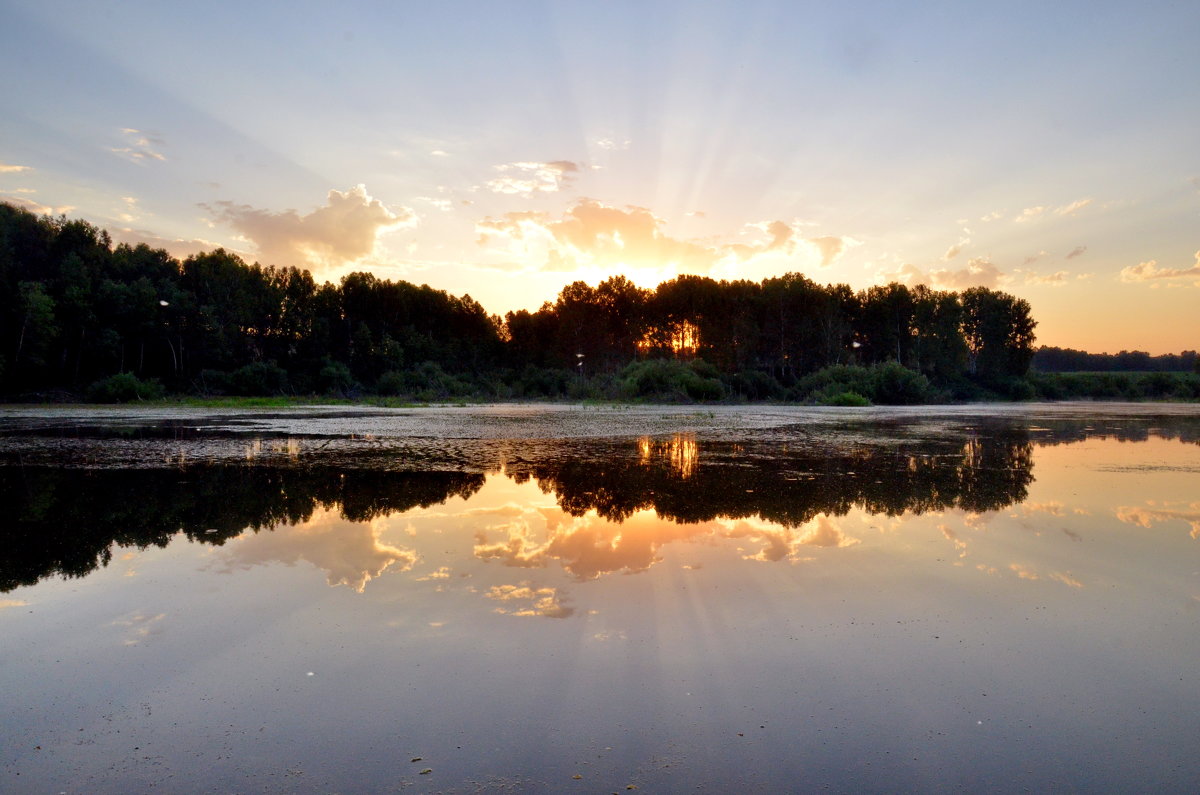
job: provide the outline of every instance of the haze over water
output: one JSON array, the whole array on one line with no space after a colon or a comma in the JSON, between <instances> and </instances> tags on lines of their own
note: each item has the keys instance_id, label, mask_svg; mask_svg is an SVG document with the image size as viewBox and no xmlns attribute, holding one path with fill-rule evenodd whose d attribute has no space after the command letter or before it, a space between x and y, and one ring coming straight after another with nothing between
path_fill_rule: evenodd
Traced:
<instances>
[{"instance_id":1,"label":"haze over water","mask_svg":"<svg viewBox=\"0 0 1200 795\"><path fill-rule=\"evenodd\" d=\"M1200 415L1194 407L1138 405L881 410L502 407L395 412L5 411L0 418L0 489L6 504L0 560L0 707L7 719L0 769L5 791L284 790L576 791L785 790L1192 790L1200 779L1192 740L1200 731L1200 694L1193 663L1200 649L1200 501Z\"/></svg>"}]
</instances>

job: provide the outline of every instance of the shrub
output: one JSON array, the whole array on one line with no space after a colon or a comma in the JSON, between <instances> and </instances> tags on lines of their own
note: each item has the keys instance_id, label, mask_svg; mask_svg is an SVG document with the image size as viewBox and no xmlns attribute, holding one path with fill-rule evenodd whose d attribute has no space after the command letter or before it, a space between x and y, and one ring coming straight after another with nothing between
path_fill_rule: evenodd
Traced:
<instances>
[{"instance_id":1,"label":"shrub","mask_svg":"<svg viewBox=\"0 0 1200 795\"><path fill-rule=\"evenodd\" d=\"M834 394L821 396L816 400L820 405L850 407L866 407L871 405L871 401L859 393L851 391L847 391Z\"/></svg>"},{"instance_id":2,"label":"shrub","mask_svg":"<svg viewBox=\"0 0 1200 795\"><path fill-rule=\"evenodd\" d=\"M231 393L244 396L267 396L283 394L287 391L288 379L287 372L273 362L253 362L234 371L229 376L229 385Z\"/></svg>"},{"instance_id":3,"label":"shrub","mask_svg":"<svg viewBox=\"0 0 1200 795\"><path fill-rule=\"evenodd\" d=\"M875 402L888 405L913 405L927 402L931 396L931 390L927 377L896 362L887 362L874 366L871 373L874 389L873 393L869 393Z\"/></svg>"},{"instance_id":4,"label":"shrub","mask_svg":"<svg viewBox=\"0 0 1200 795\"><path fill-rule=\"evenodd\" d=\"M317 377L318 388L326 395L344 395L355 389L355 381L348 366L342 362L327 358Z\"/></svg>"},{"instance_id":5,"label":"shrub","mask_svg":"<svg viewBox=\"0 0 1200 795\"><path fill-rule=\"evenodd\" d=\"M723 380L729 392L739 395L750 400L758 400L777 399L784 396L785 390L776 379L766 372L754 370L747 370L725 377Z\"/></svg>"},{"instance_id":6,"label":"shrub","mask_svg":"<svg viewBox=\"0 0 1200 795\"><path fill-rule=\"evenodd\" d=\"M650 359L634 362L624 368L619 375L616 392L623 398L646 398L669 401L715 401L724 397L725 390L719 379L702 374L710 371L711 366L706 363L686 364L674 360Z\"/></svg>"},{"instance_id":7,"label":"shrub","mask_svg":"<svg viewBox=\"0 0 1200 795\"><path fill-rule=\"evenodd\" d=\"M120 373L95 382L87 390L87 397L90 402L103 403L123 403L135 400L151 400L163 397L164 391L160 383L155 379L143 380L130 373Z\"/></svg>"}]
</instances>

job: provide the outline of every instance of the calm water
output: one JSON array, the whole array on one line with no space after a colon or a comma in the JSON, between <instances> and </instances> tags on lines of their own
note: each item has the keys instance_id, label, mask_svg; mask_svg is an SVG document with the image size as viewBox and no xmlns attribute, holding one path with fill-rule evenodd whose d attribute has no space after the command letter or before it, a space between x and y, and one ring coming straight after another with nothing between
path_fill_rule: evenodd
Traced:
<instances>
[{"instance_id":1,"label":"calm water","mask_svg":"<svg viewBox=\"0 0 1200 795\"><path fill-rule=\"evenodd\" d=\"M880 410L505 407L392 411L350 410L227 413L196 411L0 411L0 790L8 792L497 790L563 792L965 790L1197 791L1200 777L1200 406L1070 406Z\"/></svg>"}]
</instances>

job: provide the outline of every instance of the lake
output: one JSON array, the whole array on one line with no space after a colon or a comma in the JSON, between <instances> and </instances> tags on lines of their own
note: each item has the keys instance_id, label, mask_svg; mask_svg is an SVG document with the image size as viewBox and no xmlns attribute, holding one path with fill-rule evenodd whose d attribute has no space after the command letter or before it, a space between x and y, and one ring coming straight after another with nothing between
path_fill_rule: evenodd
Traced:
<instances>
[{"instance_id":1,"label":"lake","mask_svg":"<svg viewBox=\"0 0 1200 795\"><path fill-rule=\"evenodd\" d=\"M501 406L400 409L0 409L0 716L0 789L7 792L258 791L624 792L628 791L1197 791L1200 775L1200 405L1057 404L883 409Z\"/></svg>"}]
</instances>

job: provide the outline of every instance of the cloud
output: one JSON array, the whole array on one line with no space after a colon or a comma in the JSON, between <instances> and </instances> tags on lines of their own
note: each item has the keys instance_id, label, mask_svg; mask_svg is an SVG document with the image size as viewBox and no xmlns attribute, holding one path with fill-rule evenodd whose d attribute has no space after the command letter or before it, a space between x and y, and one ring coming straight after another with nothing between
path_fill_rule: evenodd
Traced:
<instances>
[{"instance_id":1,"label":"cloud","mask_svg":"<svg viewBox=\"0 0 1200 795\"><path fill-rule=\"evenodd\" d=\"M511 194L529 196L535 193L548 193L557 192L568 186L580 169L579 164L569 161L551 161L549 162L518 162L500 165L495 167L502 175L486 183L486 187L494 193Z\"/></svg>"},{"instance_id":2,"label":"cloud","mask_svg":"<svg viewBox=\"0 0 1200 795\"><path fill-rule=\"evenodd\" d=\"M291 209L279 213L226 201L200 205L211 213L216 221L228 224L256 247L258 257L268 264L319 267L332 267L356 261L373 253L379 234L391 228L416 226L417 219L414 211L405 207L394 213L367 193L364 185L360 184L346 191L330 190L325 205L303 215Z\"/></svg>"},{"instance_id":3,"label":"cloud","mask_svg":"<svg viewBox=\"0 0 1200 795\"><path fill-rule=\"evenodd\" d=\"M516 585L507 584L491 587L485 597L504 603L514 602L526 604L511 605L505 604L496 608L496 612L516 616L536 616L552 618L567 618L575 612L574 608L564 605L556 589L552 587L533 588L527 581Z\"/></svg>"},{"instance_id":4,"label":"cloud","mask_svg":"<svg viewBox=\"0 0 1200 795\"><path fill-rule=\"evenodd\" d=\"M603 137L595 140L594 143L597 148L608 151L623 150L628 150L632 142L628 139L618 139L611 137Z\"/></svg>"},{"instance_id":5,"label":"cloud","mask_svg":"<svg viewBox=\"0 0 1200 795\"><path fill-rule=\"evenodd\" d=\"M220 247L218 243L201 239L166 238L146 230L125 227L111 230L112 239L118 243L124 243L134 247L140 244L144 244L154 249L165 249L171 256L182 259L192 255L210 251Z\"/></svg>"},{"instance_id":6,"label":"cloud","mask_svg":"<svg viewBox=\"0 0 1200 795\"><path fill-rule=\"evenodd\" d=\"M69 213L73 211L75 207L71 205L50 206L42 204L20 196L14 196L10 194L0 194L0 198L5 202L30 211L35 213L49 215L61 215Z\"/></svg>"},{"instance_id":7,"label":"cloud","mask_svg":"<svg viewBox=\"0 0 1200 795\"><path fill-rule=\"evenodd\" d=\"M365 523L348 521L333 511L316 511L309 521L258 533L247 533L231 541L220 553L227 570L280 562L292 566L302 559L325 571L329 586L345 585L361 593L368 582L390 568L401 571L409 570L417 560L416 552L390 545L380 540L383 525L379 522Z\"/></svg>"},{"instance_id":8,"label":"cloud","mask_svg":"<svg viewBox=\"0 0 1200 795\"><path fill-rule=\"evenodd\" d=\"M1083 198L1062 206L1051 208L1042 205L1026 208L1013 219L1018 223L1024 223L1040 219L1048 212L1056 216L1063 217L1073 216L1093 202L1091 198Z\"/></svg>"},{"instance_id":9,"label":"cloud","mask_svg":"<svg viewBox=\"0 0 1200 795\"><path fill-rule=\"evenodd\" d=\"M543 269L570 271L589 265L611 268L640 267L661 270L671 268L694 272L706 272L722 257L721 249L668 237L662 230L663 221L643 207L616 208L590 199L581 199L560 220L552 220L548 214L528 211L511 212L499 219L488 219L476 225L482 242L497 236L522 243L527 253L543 252L547 258Z\"/></svg>"},{"instance_id":10,"label":"cloud","mask_svg":"<svg viewBox=\"0 0 1200 795\"><path fill-rule=\"evenodd\" d=\"M851 241L845 238L830 236L810 238L805 240L815 247L821 256L821 267L828 267L841 255Z\"/></svg>"},{"instance_id":11,"label":"cloud","mask_svg":"<svg viewBox=\"0 0 1200 795\"><path fill-rule=\"evenodd\" d=\"M130 223L137 220L140 216L136 214L140 211L136 197L126 196L121 198L124 206L117 216L118 220L126 223Z\"/></svg>"},{"instance_id":12,"label":"cloud","mask_svg":"<svg viewBox=\"0 0 1200 795\"><path fill-rule=\"evenodd\" d=\"M1069 272L1065 270L1060 271L1047 275L1041 275L1031 271L1023 271L1017 268L1014 273L1023 275L1024 284L1062 285L1066 284L1070 276Z\"/></svg>"},{"instance_id":13,"label":"cloud","mask_svg":"<svg viewBox=\"0 0 1200 795\"><path fill-rule=\"evenodd\" d=\"M134 163L145 164L151 161L164 161L168 159L156 149L164 143L161 137L131 128L122 128L120 131L126 146L116 147L110 147L110 151Z\"/></svg>"},{"instance_id":14,"label":"cloud","mask_svg":"<svg viewBox=\"0 0 1200 795\"><path fill-rule=\"evenodd\" d=\"M29 606L29 602L18 599L0 599L0 609Z\"/></svg>"},{"instance_id":15,"label":"cloud","mask_svg":"<svg viewBox=\"0 0 1200 795\"><path fill-rule=\"evenodd\" d=\"M1004 213L1001 211L995 211L980 217L980 221L984 222L988 222L992 221L997 220L1003 217Z\"/></svg>"},{"instance_id":16,"label":"cloud","mask_svg":"<svg viewBox=\"0 0 1200 795\"><path fill-rule=\"evenodd\" d=\"M0 161L0 173L17 173L30 171L34 170L30 167L26 166L8 164Z\"/></svg>"},{"instance_id":17,"label":"cloud","mask_svg":"<svg viewBox=\"0 0 1200 795\"><path fill-rule=\"evenodd\" d=\"M1166 508L1149 508L1134 506L1123 506L1116 509L1117 518L1121 521L1149 529L1154 523L1179 520L1189 524L1191 538L1200 540L1200 502L1194 502L1187 506L1188 510L1178 510Z\"/></svg>"},{"instance_id":18,"label":"cloud","mask_svg":"<svg viewBox=\"0 0 1200 795\"><path fill-rule=\"evenodd\" d=\"M1086 198L1077 200L1067 205L1058 207L1053 210L1054 214L1060 216L1071 216L1092 203L1092 199Z\"/></svg>"},{"instance_id":19,"label":"cloud","mask_svg":"<svg viewBox=\"0 0 1200 795\"><path fill-rule=\"evenodd\" d=\"M1196 264L1188 268L1158 268L1156 259L1142 262L1135 266L1129 266L1121 270L1119 275L1122 282L1131 283L1163 279L1168 279L1184 277L1200 277L1200 250L1195 253Z\"/></svg>"},{"instance_id":20,"label":"cloud","mask_svg":"<svg viewBox=\"0 0 1200 795\"><path fill-rule=\"evenodd\" d=\"M721 243L710 240L685 240L672 237L664 231L665 222L646 208L634 206L615 207L587 198L580 200L559 217L540 211L514 211L497 218L488 218L475 224L481 246L494 242L508 247L511 256L533 262L548 271L578 271L590 268L621 273L639 283L657 283L678 273L712 273L721 267L723 276L735 275L739 267L761 256L789 256L810 251L826 266L857 241L847 237L801 237L794 226L779 220L747 225L765 234L766 239L750 243Z\"/></svg>"},{"instance_id":21,"label":"cloud","mask_svg":"<svg viewBox=\"0 0 1200 795\"><path fill-rule=\"evenodd\" d=\"M993 288L1009 280L1008 276L986 258L971 258L965 267L957 270L939 269L924 271L912 264L905 264L895 271L877 273L877 279L889 282L897 282L910 286L925 284L941 289L960 290L975 286Z\"/></svg>"},{"instance_id":22,"label":"cloud","mask_svg":"<svg viewBox=\"0 0 1200 795\"><path fill-rule=\"evenodd\" d=\"M1077 246L1068 253L1064 258L1068 260L1074 259L1084 254L1087 250L1088 246Z\"/></svg>"},{"instance_id":23,"label":"cloud","mask_svg":"<svg viewBox=\"0 0 1200 795\"><path fill-rule=\"evenodd\" d=\"M942 261L949 261L958 256L966 245L970 245L970 238L963 238L956 244L950 246L942 257Z\"/></svg>"},{"instance_id":24,"label":"cloud","mask_svg":"<svg viewBox=\"0 0 1200 795\"><path fill-rule=\"evenodd\" d=\"M166 617L166 613L160 613L153 616L148 616L137 611L125 618L115 620L109 625L114 626L126 627L127 631L122 645L130 646L137 645L155 635L163 633L163 627L161 623Z\"/></svg>"}]
</instances>

